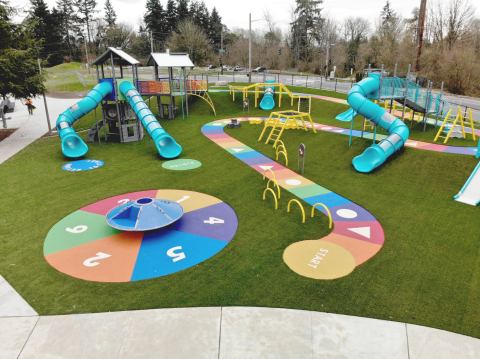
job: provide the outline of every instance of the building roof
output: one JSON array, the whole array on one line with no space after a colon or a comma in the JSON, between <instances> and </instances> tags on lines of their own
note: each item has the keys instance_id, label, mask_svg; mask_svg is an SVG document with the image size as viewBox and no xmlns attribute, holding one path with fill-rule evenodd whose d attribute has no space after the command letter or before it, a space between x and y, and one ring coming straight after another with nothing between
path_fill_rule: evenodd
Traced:
<instances>
[{"instance_id":1,"label":"building roof","mask_svg":"<svg viewBox=\"0 0 480 359\"><path fill-rule=\"evenodd\" d=\"M112 52L114 56L114 62L118 65L139 65L140 62L122 50L113 47L109 47L106 52L99 56L93 63L93 65L99 65L109 62Z\"/></svg>"},{"instance_id":2,"label":"building roof","mask_svg":"<svg viewBox=\"0 0 480 359\"><path fill-rule=\"evenodd\" d=\"M173 53L168 52L164 53L151 53L151 54L147 62L147 66L152 66L155 64L161 67L194 67L194 65L187 53Z\"/></svg>"}]
</instances>

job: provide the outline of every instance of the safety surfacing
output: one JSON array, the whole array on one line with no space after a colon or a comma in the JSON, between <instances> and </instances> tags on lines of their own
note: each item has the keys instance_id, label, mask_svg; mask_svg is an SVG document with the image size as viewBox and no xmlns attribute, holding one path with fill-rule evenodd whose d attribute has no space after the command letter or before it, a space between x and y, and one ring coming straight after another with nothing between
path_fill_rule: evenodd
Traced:
<instances>
[{"instance_id":1,"label":"safety surfacing","mask_svg":"<svg viewBox=\"0 0 480 359\"><path fill-rule=\"evenodd\" d=\"M65 217L54 225L49 232L44 243L44 255L47 262L58 271L73 277L89 281L102 282L126 282L150 279L172 274L194 266L212 257L225 248L234 237L238 226L237 216L231 207L216 197L197 192L169 189L143 191L124 194L102 200L84 207ZM168 227L148 232L122 232L107 225L105 215L113 208L128 201L137 200L144 197L159 198L174 201L182 205L185 213L181 219Z\"/></svg>"}]
</instances>

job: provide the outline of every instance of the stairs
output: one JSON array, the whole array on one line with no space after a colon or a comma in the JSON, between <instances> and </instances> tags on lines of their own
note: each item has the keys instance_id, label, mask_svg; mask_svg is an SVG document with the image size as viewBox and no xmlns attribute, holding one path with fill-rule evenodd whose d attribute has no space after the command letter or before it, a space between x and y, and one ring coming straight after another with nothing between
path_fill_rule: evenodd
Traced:
<instances>
[{"instance_id":1,"label":"stairs","mask_svg":"<svg viewBox=\"0 0 480 359\"><path fill-rule=\"evenodd\" d=\"M91 143L96 142L99 140L99 133L100 129L104 126L104 124L103 120L101 120L96 123L88 130L87 137L87 142Z\"/></svg>"}]
</instances>

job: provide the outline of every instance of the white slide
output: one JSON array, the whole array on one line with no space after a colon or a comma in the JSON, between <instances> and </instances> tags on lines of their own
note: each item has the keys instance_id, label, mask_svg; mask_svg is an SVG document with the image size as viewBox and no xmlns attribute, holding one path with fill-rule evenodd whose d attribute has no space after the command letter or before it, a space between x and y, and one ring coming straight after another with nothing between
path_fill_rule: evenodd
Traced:
<instances>
[{"instance_id":1,"label":"white slide","mask_svg":"<svg viewBox=\"0 0 480 359\"><path fill-rule=\"evenodd\" d=\"M474 206L478 205L480 202L480 162L476 167L467 181L461 190L454 198L457 201Z\"/></svg>"}]
</instances>

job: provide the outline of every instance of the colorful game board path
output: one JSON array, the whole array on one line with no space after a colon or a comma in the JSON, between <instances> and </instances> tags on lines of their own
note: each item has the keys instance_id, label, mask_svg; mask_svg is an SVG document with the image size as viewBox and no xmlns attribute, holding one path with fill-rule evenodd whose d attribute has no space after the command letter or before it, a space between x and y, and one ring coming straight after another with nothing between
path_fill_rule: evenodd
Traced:
<instances>
[{"instance_id":1,"label":"colorful game board path","mask_svg":"<svg viewBox=\"0 0 480 359\"><path fill-rule=\"evenodd\" d=\"M44 256L48 263L59 271L76 278L100 282L123 282L143 280L169 275L196 265L215 255L227 246L235 235L238 223L236 215L232 208L219 199L209 195L191 191L162 189L128 193L105 199L82 208L70 214L54 225L47 235L44 245ZM184 213L181 219L168 227L146 232L135 232L119 231L107 225L105 217L111 209L128 202L150 197L174 201L182 205Z\"/></svg>"},{"instance_id":2,"label":"colorful game board path","mask_svg":"<svg viewBox=\"0 0 480 359\"><path fill-rule=\"evenodd\" d=\"M382 248L384 241L384 233L381 225L372 214L365 209L349 200L313 182L247 146L224 132L224 128L230 119L211 122L202 127L202 133L208 138L259 173L277 181L280 187L296 196L311 206L321 203L327 206L332 214L334 229L329 235L321 239L304 241L291 244L284 252L284 261L293 271L303 276L316 279L336 279L350 274L355 268L374 256ZM321 207L317 207L316 211L327 212ZM251 118L243 118L243 122Z\"/></svg>"}]
</instances>

